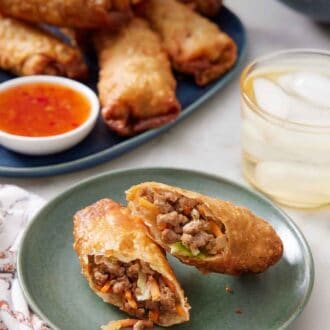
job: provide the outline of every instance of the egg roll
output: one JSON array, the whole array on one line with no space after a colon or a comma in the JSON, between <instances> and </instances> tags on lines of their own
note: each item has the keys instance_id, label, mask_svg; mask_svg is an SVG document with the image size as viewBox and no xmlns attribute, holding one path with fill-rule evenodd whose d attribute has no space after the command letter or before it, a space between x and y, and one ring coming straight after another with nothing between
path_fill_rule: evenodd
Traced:
<instances>
[{"instance_id":1,"label":"egg roll","mask_svg":"<svg viewBox=\"0 0 330 330\"><path fill-rule=\"evenodd\" d=\"M204 273L215 272L236 275L248 272L258 273L264 271L280 259L283 252L282 242L270 224L252 213L246 208L237 206L229 202L213 198L194 192L154 182L147 182L132 187L127 192L128 206L132 213L141 217L149 229L149 234L159 245L186 264L195 266Z\"/></svg>"},{"instance_id":2,"label":"egg roll","mask_svg":"<svg viewBox=\"0 0 330 330\"><path fill-rule=\"evenodd\" d=\"M0 15L0 68L11 72L17 75L35 75L39 74L58 75L76 79L82 79L87 77L87 67L83 59L81 52L77 48L69 46L50 34L43 30L11 18L4 17Z\"/></svg>"},{"instance_id":3,"label":"egg roll","mask_svg":"<svg viewBox=\"0 0 330 330\"><path fill-rule=\"evenodd\" d=\"M145 227L140 219L131 215L128 209L109 199L103 199L76 213L74 217L74 248L79 258L83 274L86 278L92 290L107 303L113 304L129 314L141 319L149 320L163 326L168 326L189 320L189 305L179 284L165 256L164 251L149 238Z\"/></svg>"},{"instance_id":4,"label":"egg roll","mask_svg":"<svg viewBox=\"0 0 330 330\"><path fill-rule=\"evenodd\" d=\"M217 15L219 11L222 6L222 0L179 0L182 2L191 6L191 8L192 8L197 11L203 15L210 17Z\"/></svg>"},{"instance_id":5,"label":"egg roll","mask_svg":"<svg viewBox=\"0 0 330 330\"><path fill-rule=\"evenodd\" d=\"M150 22L154 30L158 32L162 39L164 47L170 57L173 66L177 71L194 76L195 81L198 85L203 86L216 79L230 69L235 64L237 56L237 49L235 43L232 38L225 33L221 31L217 25L195 12L187 6L174 0L150 0L141 4L137 11Z\"/></svg>"},{"instance_id":6,"label":"egg roll","mask_svg":"<svg viewBox=\"0 0 330 330\"><path fill-rule=\"evenodd\" d=\"M45 23L57 26L79 28L96 28L101 27L116 28L124 23L132 16L131 5L141 0L46 0L0 0L0 13L30 22L37 23Z\"/></svg>"},{"instance_id":7,"label":"egg roll","mask_svg":"<svg viewBox=\"0 0 330 330\"><path fill-rule=\"evenodd\" d=\"M149 129L161 126L175 119L180 111L180 105L175 95L176 83L172 73L169 60L162 48L160 39L149 27L144 20L135 17L127 26L116 33L109 31L98 31L95 35L95 43L98 55L100 71L100 76L98 86L103 118L110 129L123 136L130 136Z\"/></svg>"}]
</instances>

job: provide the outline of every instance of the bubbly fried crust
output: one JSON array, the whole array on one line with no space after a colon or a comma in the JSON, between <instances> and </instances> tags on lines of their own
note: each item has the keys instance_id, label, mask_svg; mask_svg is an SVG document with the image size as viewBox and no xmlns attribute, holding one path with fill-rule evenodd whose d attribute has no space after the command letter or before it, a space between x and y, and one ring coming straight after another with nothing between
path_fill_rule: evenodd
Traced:
<instances>
[{"instance_id":1,"label":"bubbly fried crust","mask_svg":"<svg viewBox=\"0 0 330 330\"><path fill-rule=\"evenodd\" d=\"M237 49L233 40L225 33L220 30L217 25L204 18L187 6L174 0L150 0L143 3L139 6L138 12L149 20L152 26L161 36L165 49L169 55L173 66L177 70L184 73L193 75L197 84L203 86L214 80L230 69L236 63L237 53Z\"/></svg>"},{"instance_id":2,"label":"bubbly fried crust","mask_svg":"<svg viewBox=\"0 0 330 330\"><path fill-rule=\"evenodd\" d=\"M83 60L82 55L78 49L65 44L56 38L42 30L11 18L6 18L0 15L0 68L8 70L18 75L48 74L66 76L71 78L80 79L86 78L87 74L87 67Z\"/></svg>"},{"instance_id":3,"label":"bubbly fried crust","mask_svg":"<svg viewBox=\"0 0 330 330\"><path fill-rule=\"evenodd\" d=\"M223 252L214 256L208 256L205 258L185 257L175 254L173 255L183 262L195 266L203 272L216 272L236 275L247 272L259 273L264 271L269 267L277 262L281 258L283 251L283 247L282 242L270 224L252 213L251 211L246 208L237 206L229 202L213 198L194 192L154 182L147 182L132 187L127 191L126 196L130 208L133 214L139 215L149 228L149 233L154 240L166 250L170 251L169 246L162 241L158 227L157 229L156 220L157 212L148 210L141 201L141 197L146 188L166 192L175 192L188 198L203 204L209 215L219 226L224 227L227 240L227 245Z\"/></svg>"},{"instance_id":4,"label":"bubbly fried crust","mask_svg":"<svg viewBox=\"0 0 330 330\"><path fill-rule=\"evenodd\" d=\"M140 0L63 0L11 0L0 0L0 12L9 16L36 23L46 23L59 26L85 28L108 27L116 28L128 19L132 15L131 10L131 5L140 1Z\"/></svg>"},{"instance_id":5,"label":"bubbly fried crust","mask_svg":"<svg viewBox=\"0 0 330 330\"><path fill-rule=\"evenodd\" d=\"M175 119L180 111L180 106L175 94L176 82L171 71L170 63L166 54L162 49L159 37L152 31L144 20L135 18L124 28L117 33L106 31L97 31L94 38L99 60L100 76L98 85L99 95L102 107L103 118L109 127L120 135L128 136L136 134L145 130L160 126Z\"/></svg>"},{"instance_id":6,"label":"bubbly fried crust","mask_svg":"<svg viewBox=\"0 0 330 330\"><path fill-rule=\"evenodd\" d=\"M212 17L216 15L219 11L222 6L222 0L179 0L182 2L189 5L194 9L202 14L206 16Z\"/></svg>"},{"instance_id":7,"label":"bubbly fried crust","mask_svg":"<svg viewBox=\"0 0 330 330\"><path fill-rule=\"evenodd\" d=\"M154 324L150 321L134 319L124 319L122 320L118 320L109 322L108 324L101 327L101 330L119 330L129 328L133 328L133 330L138 327L138 329L143 329L147 328L148 329L152 329Z\"/></svg>"},{"instance_id":8,"label":"bubbly fried crust","mask_svg":"<svg viewBox=\"0 0 330 330\"><path fill-rule=\"evenodd\" d=\"M99 256L112 257L122 262L128 263L134 260L141 260L149 264L151 268L169 280L173 285L179 298L184 314L170 317L166 314L161 314L157 323L164 326L167 326L189 320L189 305L171 267L168 262L162 249L149 238L145 227L141 220L135 216L132 216L128 209L110 199L103 199L77 212L74 217L74 227L73 231L74 241L74 248L79 258L83 274L87 279L92 290L106 302L122 308L126 311L118 300L117 296L111 293L103 293L95 284L92 279L89 268L88 256L95 255Z\"/></svg>"}]
</instances>

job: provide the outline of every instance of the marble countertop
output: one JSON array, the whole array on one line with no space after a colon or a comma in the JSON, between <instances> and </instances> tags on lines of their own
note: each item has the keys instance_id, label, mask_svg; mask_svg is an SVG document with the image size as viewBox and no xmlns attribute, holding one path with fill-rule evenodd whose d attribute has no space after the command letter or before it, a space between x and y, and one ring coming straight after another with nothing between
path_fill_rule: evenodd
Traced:
<instances>
[{"instance_id":1,"label":"marble countertop","mask_svg":"<svg viewBox=\"0 0 330 330\"><path fill-rule=\"evenodd\" d=\"M41 196L46 199L52 198L70 186L90 176L115 169L133 167L166 166L187 168L201 170L227 177L247 185L241 174L240 167L240 134L239 85L237 76L226 88L221 91L183 122L161 136L114 160L87 170L54 177L35 179L28 179L0 178L0 183L16 184ZM239 15L247 28L248 32L248 61L262 54L286 48L317 48L330 50L330 26L324 26L316 24L273 0L264 1L256 0L227 0L226 5ZM290 328L295 330L324 329L330 329L330 286L328 282L330 271L330 209L325 209L314 211L301 211L289 209L285 209L302 230L310 245L314 256L316 277L313 292L306 308L302 314Z\"/></svg>"}]
</instances>

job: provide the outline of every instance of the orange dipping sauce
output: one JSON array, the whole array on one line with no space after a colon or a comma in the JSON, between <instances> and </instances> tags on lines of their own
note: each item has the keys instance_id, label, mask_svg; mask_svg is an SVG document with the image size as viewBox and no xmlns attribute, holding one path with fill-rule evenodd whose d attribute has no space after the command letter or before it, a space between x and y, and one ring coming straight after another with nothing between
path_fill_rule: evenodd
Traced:
<instances>
[{"instance_id":1,"label":"orange dipping sauce","mask_svg":"<svg viewBox=\"0 0 330 330\"><path fill-rule=\"evenodd\" d=\"M18 86L12 87L0 92L0 130L12 134L30 137L40 137L58 135L72 130L83 124L88 118L90 114L90 102L84 95L68 87L52 83L45 83L30 83Z\"/></svg>"}]
</instances>

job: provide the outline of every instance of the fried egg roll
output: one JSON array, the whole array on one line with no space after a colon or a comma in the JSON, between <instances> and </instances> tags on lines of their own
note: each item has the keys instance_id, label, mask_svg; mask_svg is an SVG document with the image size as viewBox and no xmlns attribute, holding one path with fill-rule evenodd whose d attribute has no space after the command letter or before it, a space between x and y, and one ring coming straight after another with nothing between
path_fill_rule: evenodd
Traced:
<instances>
[{"instance_id":1,"label":"fried egg roll","mask_svg":"<svg viewBox=\"0 0 330 330\"><path fill-rule=\"evenodd\" d=\"M148 19L155 31L159 33L162 39L165 49L169 55L173 66L177 71L193 75L197 84L203 86L214 80L230 69L235 63L237 56L237 50L234 41L225 33L220 30L217 25L195 12L187 6L174 0L149 0L139 6L138 12Z\"/></svg>"},{"instance_id":2,"label":"fried egg roll","mask_svg":"<svg viewBox=\"0 0 330 330\"><path fill-rule=\"evenodd\" d=\"M132 15L131 10L131 5L141 0L47 0L0 0L0 12L6 15L31 22L38 23L44 23L64 27L88 28L107 27L116 28L128 19Z\"/></svg>"},{"instance_id":3,"label":"fried egg roll","mask_svg":"<svg viewBox=\"0 0 330 330\"><path fill-rule=\"evenodd\" d=\"M182 2L189 5L195 10L206 16L211 17L215 16L219 11L222 6L222 0L179 0Z\"/></svg>"},{"instance_id":4,"label":"fried egg roll","mask_svg":"<svg viewBox=\"0 0 330 330\"><path fill-rule=\"evenodd\" d=\"M148 237L146 229L141 220L131 214L128 209L109 199L103 199L77 213L74 217L74 248L78 255L83 273L93 291L105 301L118 307L129 314L141 319L149 320L163 326L168 326L189 320L189 306L182 290L168 262L162 249L158 246Z\"/></svg>"},{"instance_id":5,"label":"fried egg roll","mask_svg":"<svg viewBox=\"0 0 330 330\"><path fill-rule=\"evenodd\" d=\"M130 188L127 193L127 199L132 213L141 217L149 229L149 234L159 245L186 264L195 266L203 272L216 272L236 275L248 272L258 273L262 272L275 263L281 258L283 250L282 242L270 224L255 215L251 211L228 202L213 198L197 193L155 182L146 182Z\"/></svg>"},{"instance_id":6,"label":"fried egg roll","mask_svg":"<svg viewBox=\"0 0 330 330\"><path fill-rule=\"evenodd\" d=\"M80 79L86 78L87 74L87 67L83 59L81 52L77 48L69 46L43 30L11 18L6 18L0 15L0 68L10 71L15 74L20 75L27 75L44 74L66 76L71 78Z\"/></svg>"},{"instance_id":7,"label":"fried egg roll","mask_svg":"<svg viewBox=\"0 0 330 330\"><path fill-rule=\"evenodd\" d=\"M172 73L169 60L161 45L158 35L152 31L144 20L135 17L127 26L116 33L107 31L98 31L95 35L95 43L98 54L100 71L100 76L98 86L103 118L109 127L120 135L129 136L153 128L158 127L174 120L180 112L180 105L175 95L176 83Z\"/></svg>"}]
</instances>

